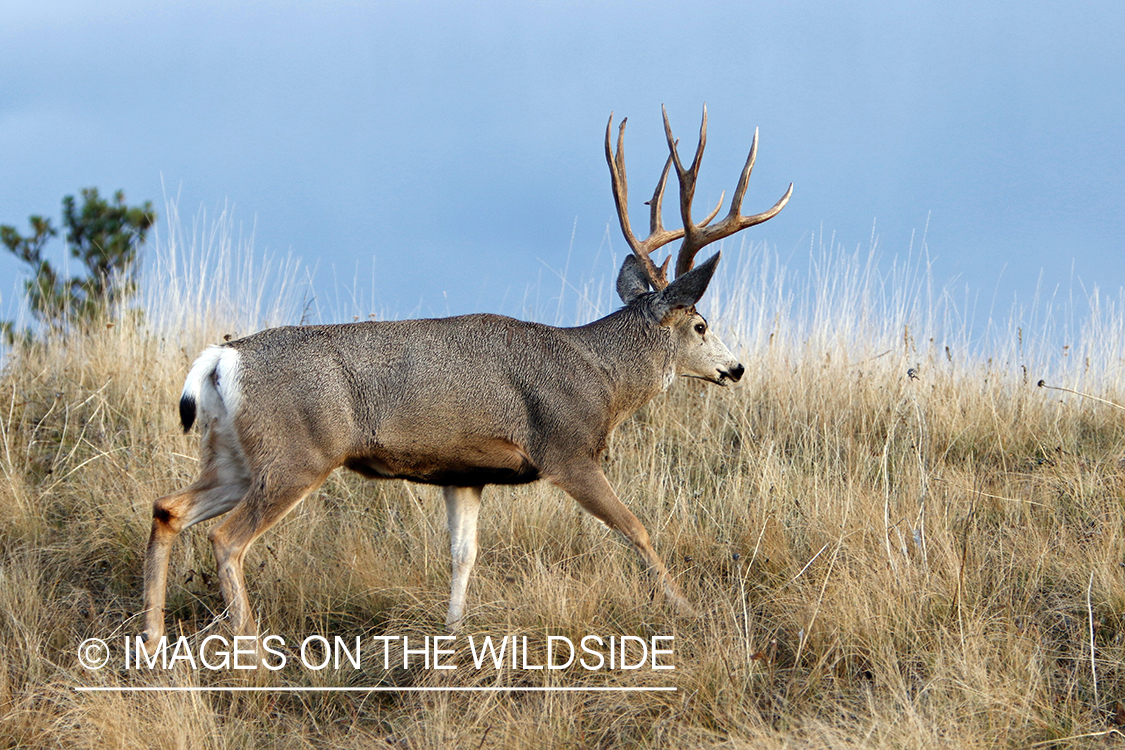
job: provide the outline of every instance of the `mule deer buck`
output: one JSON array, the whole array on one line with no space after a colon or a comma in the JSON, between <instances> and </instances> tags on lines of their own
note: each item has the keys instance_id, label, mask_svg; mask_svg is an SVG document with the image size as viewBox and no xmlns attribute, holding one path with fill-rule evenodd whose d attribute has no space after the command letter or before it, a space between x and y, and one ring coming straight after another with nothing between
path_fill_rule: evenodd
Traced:
<instances>
[{"instance_id":1,"label":"mule deer buck","mask_svg":"<svg viewBox=\"0 0 1125 750\"><path fill-rule=\"evenodd\" d=\"M719 253L693 269L693 260L702 247L773 217L787 204L793 185L771 209L753 216L741 215L741 203L756 156L757 132L726 217L712 225L723 203L699 224L692 219L692 202L706 138L706 108L692 164L682 165L665 111L664 126L670 152L650 204L650 236L640 241L633 235L628 214L622 120L615 155L611 144L612 114L607 125L605 146L619 222L632 253L625 258L615 285L625 307L585 326L563 329L486 314L437 319L274 328L204 350L189 371L180 400L180 417L186 432L197 419L201 428L201 474L189 487L156 499L144 570L144 642L149 646L163 637L166 581L171 543L185 528L227 512L227 517L210 531L220 584L234 635L256 635L242 564L249 546L342 465L369 478L394 478L443 486L451 539L452 585L446 624L454 630L464 618L467 582L477 555L477 521L483 486L550 480L601 521L627 538L674 607L691 611L639 521L620 501L598 465L611 431L681 375L725 385L739 380L745 369L694 310L719 262ZM677 172L683 229L666 230L662 225L661 202L670 167ZM673 279L649 257L657 249L682 237Z\"/></svg>"}]
</instances>

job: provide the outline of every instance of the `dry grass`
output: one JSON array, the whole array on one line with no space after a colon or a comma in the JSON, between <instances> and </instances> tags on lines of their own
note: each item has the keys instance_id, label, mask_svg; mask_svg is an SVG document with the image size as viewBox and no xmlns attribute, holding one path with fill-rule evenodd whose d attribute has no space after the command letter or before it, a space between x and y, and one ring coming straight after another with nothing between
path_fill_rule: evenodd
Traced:
<instances>
[{"instance_id":1,"label":"dry grass","mask_svg":"<svg viewBox=\"0 0 1125 750\"><path fill-rule=\"evenodd\" d=\"M747 272L714 292L718 314L745 348L749 371L741 387L726 390L680 383L620 428L606 470L698 607L699 618L677 617L652 596L630 550L550 486L489 489L481 521L481 556L472 582L466 635L528 635L538 659L547 635L675 635L675 671L385 670L368 661L360 672L293 668L249 678L226 671L87 672L74 653L86 637L117 639L138 630L141 564L153 498L192 479L196 438L180 434L173 407L186 369L201 344L294 311L205 312L166 283L144 326L124 323L12 353L0 381L0 747L226 748L231 747L1099 747L1116 741L1125 689L1124 421L1113 407L1033 386L1043 373L1120 403L1115 349L1097 342L1121 317L1103 306L1066 352L1106 358L1071 372L1025 341L1023 330L970 357L963 330L912 271L880 280L864 262L836 256L804 291L787 287L769 269ZM449 574L444 512L436 489L338 475L251 550L246 570L262 628L296 642L308 635L441 635ZM675 693L78 693L76 685L245 685L294 686L672 685ZM223 632L206 527L185 532L173 553L167 618L172 635Z\"/></svg>"}]
</instances>

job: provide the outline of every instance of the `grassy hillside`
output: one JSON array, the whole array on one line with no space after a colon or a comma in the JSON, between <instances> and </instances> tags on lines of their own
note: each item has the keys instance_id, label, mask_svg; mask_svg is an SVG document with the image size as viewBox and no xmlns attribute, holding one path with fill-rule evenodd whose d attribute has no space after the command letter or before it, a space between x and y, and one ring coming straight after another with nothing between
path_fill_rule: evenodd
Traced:
<instances>
[{"instance_id":1,"label":"grassy hillside","mask_svg":"<svg viewBox=\"0 0 1125 750\"><path fill-rule=\"evenodd\" d=\"M223 234L164 238L146 291L145 316L10 352L0 388L0 746L161 748L508 747L1086 747L1121 740L1125 695L1125 418L1114 406L1035 386L1039 378L1122 403L1121 310L1100 303L1078 324L1046 305L987 326L970 325L913 260L881 277L869 258L821 252L804 281L790 279L762 252L710 292L711 316L743 356L748 375L735 389L680 382L620 428L612 445L606 471L700 611L696 618L676 615L653 595L629 548L549 485L488 489L481 519L481 554L470 587L465 637L528 637L528 664L543 664L547 636L674 636L674 670L474 668L463 645L454 670L384 668L379 658L356 668L312 670L296 662L292 648L308 635L423 638L442 634L450 566L443 505L437 489L338 474L251 549L245 569L262 630L284 635L291 659L282 670L124 670L119 652L102 671L85 670L75 654L84 638L101 637L115 647L139 629L141 570L153 499L193 479L198 438L180 433L174 406L187 368L202 345L267 324L298 320L304 311L292 267L271 273L225 261L240 255ZM167 617L170 637L186 635L193 646L224 630L206 523L183 534L172 556ZM75 686L676 687L676 692L324 692L88 693Z\"/></svg>"}]
</instances>

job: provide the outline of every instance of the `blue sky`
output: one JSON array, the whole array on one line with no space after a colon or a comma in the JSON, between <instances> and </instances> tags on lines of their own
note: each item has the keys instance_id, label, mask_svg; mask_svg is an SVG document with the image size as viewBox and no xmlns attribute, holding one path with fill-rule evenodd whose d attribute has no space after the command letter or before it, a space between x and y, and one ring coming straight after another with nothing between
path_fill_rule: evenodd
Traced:
<instances>
[{"instance_id":1,"label":"blue sky","mask_svg":"<svg viewBox=\"0 0 1125 750\"><path fill-rule=\"evenodd\" d=\"M605 271L610 253L623 254L601 145L609 112L630 118L625 144L636 226L645 226L641 197L651 190L665 157L659 107L666 103L675 131L690 150L705 101L711 124L697 204L715 205L721 190L732 191L756 126L761 130L759 158L744 205L747 212L764 210L794 182L794 199L780 216L745 233L775 250L792 269L806 268L810 245L832 238L846 248L867 247L874 229L885 264L917 247L924 229L936 282L991 297L1030 299L1037 282L1116 291L1125 283L1125 8L1121 2L1040 2L512 3L46 2L4 3L0 7L0 220L24 229L30 213L58 216L61 197L88 186L125 191L130 202L176 197L182 215L232 208L261 251L292 253L313 268L322 309L343 309L330 298L351 286L376 310L394 316L494 311L520 315L527 290L556 285L555 269L577 277ZM22 268L6 256L0 259L0 309L8 309Z\"/></svg>"}]
</instances>

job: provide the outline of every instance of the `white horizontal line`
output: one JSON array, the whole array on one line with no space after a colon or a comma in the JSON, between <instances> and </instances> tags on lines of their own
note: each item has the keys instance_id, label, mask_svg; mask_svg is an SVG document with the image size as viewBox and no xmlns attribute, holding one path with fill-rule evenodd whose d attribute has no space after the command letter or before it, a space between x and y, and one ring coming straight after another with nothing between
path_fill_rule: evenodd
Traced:
<instances>
[{"instance_id":1,"label":"white horizontal line","mask_svg":"<svg viewBox=\"0 0 1125 750\"><path fill-rule=\"evenodd\" d=\"M80 686L73 689L78 692L275 692L279 693L286 692L675 692L679 688L666 686L658 687L393 687L383 686L361 687L195 687L124 686L120 687Z\"/></svg>"}]
</instances>

